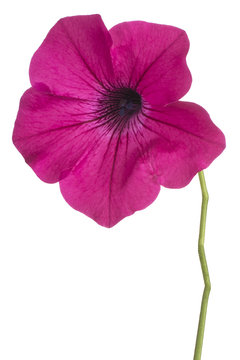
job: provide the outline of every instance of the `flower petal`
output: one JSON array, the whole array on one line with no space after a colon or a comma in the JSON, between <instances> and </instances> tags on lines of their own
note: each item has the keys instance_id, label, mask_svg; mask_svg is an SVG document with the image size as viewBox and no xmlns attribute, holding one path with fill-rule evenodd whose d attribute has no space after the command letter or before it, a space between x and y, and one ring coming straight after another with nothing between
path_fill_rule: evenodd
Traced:
<instances>
[{"instance_id":1,"label":"flower petal","mask_svg":"<svg viewBox=\"0 0 240 360\"><path fill-rule=\"evenodd\" d=\"M13 134L13 142L28 163L39 177L44 181L51 183L58 181L65 177L81 156L87 152L90 144L95 141L96 133L90 129L94 126L92 110L92 104L87 101L60 97L42 93L30 87L22 96Z\"/></svg>"},{"instance_id":2,"label":"flower petal","mask_svg":"<svg viewBox=\"0 0 240 360\"><path fill-rule=\"evenodd\" d=\"M219 128L215 126L206 110L194 103L186 102L176 102L161 108L149 109L144 108L143 113L146 117L146 124L166 138L170 143L156 143L154 148L151 153L152 159L152 166L155 168L160 184L169 188L180 188L186 186L198 172L208 167L215 158L221 154L225 147L225 137Z\"/></svg>"},{"instance_id":3,"label":"flower petal","mask_svg":"<svg viewBox=\"0 0 240 360\"><path fill-rule=\"evenodd\" d=\"M39 48L35 53L30 64L30 78L32 86L39 90L48 91L57 95L79 98L84 91L85 96L91 95L96 88L99 92L112 78L113 74L112 62L110 54L110 49L112 42L110 35L103 22L100 15L87 15L83 16L68 17L60 19L49 32L47 36Z\"/></svg>"},{"instance_id":4,"label":"flower petal","mask_svg":"<svg viewBox=\"0 0 240 360\"><path fill-rule=\"evenodd\" d=\"M132 214L136 211L144 208L152 203L159 193L160 187L150 166L148 160L148 149L151 143L143 142L140 134L139 136L130 129L122 135L121 131L113 133L108 138L104 137L99 145L94 150L89 158L83 161L80 161L66 178L60 181L60 188L63 196L68 203L75 209L85 214L93 219L102 226L109 227L113 226L123 218Z\"/></svg>"},{"instance_id":5,"label":"flower petal","mask_svg":"<svg viewBox=\"0 0 240 360\"><path fill-rule=\"evenodd\" d=\"M114 70L119 82L137 89L138 92L151 104L163 105L180 99L189 89L191 85L191 75L186 64L186 57L189 47L189 41L185 32L179 28L140 21L126 22L116 25L109 31L113 40L113 45L111 51L113 59Z\"/></svg>"}]
</instances>

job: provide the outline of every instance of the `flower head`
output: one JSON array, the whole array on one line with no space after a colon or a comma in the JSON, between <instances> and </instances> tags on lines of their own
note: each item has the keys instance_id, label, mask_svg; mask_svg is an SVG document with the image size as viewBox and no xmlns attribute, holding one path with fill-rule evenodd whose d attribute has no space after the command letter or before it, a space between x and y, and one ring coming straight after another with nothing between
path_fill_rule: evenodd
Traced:
<instances>
[{"instance_id":1,"label":"flower head","mask_svg":"<svg viewBox=\"0 0 240 360\"><path fill-rule=\"evenodd\" d=\"M191 83L191 75L186 64L186 57L189 47L189 42L185 31L175 27L139 21L120 23L108 31L99 15L64 17L56 23L32 58L30 66L30 78L32 87L25 92L21 99L13 134L13 142L40 179L49 183L59 182L63 197L73 208L86 214L103 226L111 227L125 217L151 204L157 196L161 185L171 188L180 188L188 184L196 173L207 167L225 148L225 139L223 133L214 125L206 111L198 105L193 103L178 101L189 90Z\"/></svg>"}]
</instances>

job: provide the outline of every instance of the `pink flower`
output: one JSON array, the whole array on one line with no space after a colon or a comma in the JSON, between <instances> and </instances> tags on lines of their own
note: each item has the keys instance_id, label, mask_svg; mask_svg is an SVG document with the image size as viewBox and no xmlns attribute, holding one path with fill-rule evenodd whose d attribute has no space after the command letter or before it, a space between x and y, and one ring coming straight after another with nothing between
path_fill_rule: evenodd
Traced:
<instances>
[{"instance_id":1,"label":"pink flower","mask_svg":"<svg viewBox=\"0 0 240 360\"><path fill-rule=\"evenodd\" d=\"M207 167L225 149L225 139L223 133L214 125L206 111L195 103L177 101L189 90L191 83L191 75L186 64L186 57L189 47L189 42L185 32L175 27L138 21L121 23L108 31L99 15L64 17L52 28L32 59L30 67L30 78L32 86L22 96L13 134L14 144L41 180L50 183L59 182L63 197L75 209L84 213L103 226L111 227L125 217L151 204L156 198L162 185L169 188L180 188L186 186L196 173Z\"/></svg>"}]
</instances>

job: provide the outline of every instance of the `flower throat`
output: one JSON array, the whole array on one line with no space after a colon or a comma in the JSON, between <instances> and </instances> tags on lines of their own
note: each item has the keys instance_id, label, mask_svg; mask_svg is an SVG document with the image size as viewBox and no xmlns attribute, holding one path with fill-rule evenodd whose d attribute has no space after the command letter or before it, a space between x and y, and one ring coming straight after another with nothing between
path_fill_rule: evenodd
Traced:
<instances>
[{"instance_id":1,"label":"flower throat","mask_svg":"<svg viewBox=\"0 0 240 360\"><path fill-rule=\"evenodd\" d=\"M99 99L99 111L102 116L105 120L108 119L104 123L110 128L123 128L128 122L133 115L137 114L141 110L142 102L141 96L134 90L130 88L118 88L120 89L108 90L101 99Z\"/></svg>"}]
</instances>

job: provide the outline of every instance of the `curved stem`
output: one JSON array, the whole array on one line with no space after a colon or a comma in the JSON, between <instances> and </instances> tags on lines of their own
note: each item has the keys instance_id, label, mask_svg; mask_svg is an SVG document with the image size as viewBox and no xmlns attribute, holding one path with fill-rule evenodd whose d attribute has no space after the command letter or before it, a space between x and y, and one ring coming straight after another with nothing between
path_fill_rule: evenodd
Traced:
<instances>
[{"instance_id":1,"label":"curved stem","mask_svg":"<svg viewBox=\"0 0 240 360\"><path fill-rule=\"evenodd\" d=\"M209 198L208 194L204 175L203 171L198 173L201 187L202 195L202 200L201 215L199 237L198 246L198 250L204 282L205 286L202 298L201 309L199 319L198 329L195 347L194 360L201 360L202 349L204 333L209 294L210 294L211 286L208 269L205 253L204 247L205 233L206 220L208 200Z\"/></svg>"}]
</instances>

